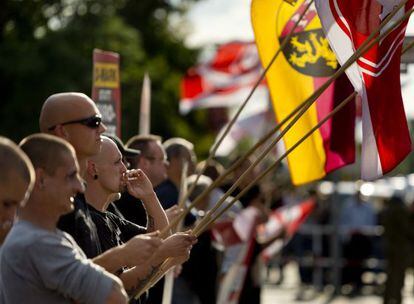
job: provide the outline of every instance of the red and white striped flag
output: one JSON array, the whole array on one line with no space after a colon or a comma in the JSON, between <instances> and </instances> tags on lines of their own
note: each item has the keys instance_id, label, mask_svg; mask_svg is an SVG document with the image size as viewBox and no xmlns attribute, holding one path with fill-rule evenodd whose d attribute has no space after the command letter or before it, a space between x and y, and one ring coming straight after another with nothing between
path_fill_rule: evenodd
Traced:
<instances>
[{"instance_id":1,"label":"red and white striped flag","mask_svg":"<svg viewBox=\"0 0 414 304\"><path fill-rule=\"evenodd\" d=\"M229 107L241 104L248 95L253 86L258 79L262 70L257 51L256 46L254 42L232 42L219 46L212 59L205 63L188 70L187 74L181 82L181 92L180 111L183 115L196 108L223 107ZM267 90L264 84L258 87L258 91L254 94L262 96L267 99Z\"/></svg>"},{"instance_id":2,"label":"red and white striped flag","mask_svg":"<svg viewBox=\"0 0 414 304\"><path fill-rule=\"evenodd\" d=\"M396 26L388 36L377 43L354 64L347 70L347 74L355 89L362 98L362 120L363 132L361 177L368 180L379 177L395 168L411 151L411 142L402 100L400 78L400 59L407 21L397 26L394 24L405 12L412 8L414 0L410 0L405 5L393 18L382 31L391 26ZM327 37L341 65L351 57L363 42L367 40L368 36L379 27L380 23L402 0L315 0L317 10Z\"/></svg>"},{"instance_id":3,"label":"red and white striped flag","mask_svg":"<svg viewBox=\"0 0 414 304\"><path fill-rule=\"evenodd\" d=\"M290 240L316 207L316 203L315 199L311 198L297 204L284 206L275 210L269 217L268 221L257 228L257 239L259 243L267 243L272 242L262 251L261 256L266 263L272 257L277 254ZM284 237L280 237L282 233Z\"/></svg>"}]
</instances>

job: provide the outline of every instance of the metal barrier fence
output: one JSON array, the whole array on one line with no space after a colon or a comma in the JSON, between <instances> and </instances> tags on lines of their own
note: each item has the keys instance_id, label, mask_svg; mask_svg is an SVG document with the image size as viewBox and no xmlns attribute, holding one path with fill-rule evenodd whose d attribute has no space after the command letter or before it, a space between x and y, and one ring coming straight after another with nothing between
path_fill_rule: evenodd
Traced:
<instances>
[{"instance_id":1,"label":"metal barrier fence","mask_svg":"<svg viewBox=\"0 0 414 304\"><path fill-rule=\"evenodd\" d=\"M278 256L271 260L269 267L275 266L275 263L280 264L293 260L301 267L312 268L312 285L319 290L322 290L323 286L329 284L335 286L335 292L339 294L342 283L341 273L348 263L347 259L343 257L342 250L341 229L336 225L326 225L304 224L299 230L296 237L304 237L310 240L311 247L301 255L290 252L289 248L290 244L286 247L288 252ZM373 250L369 257L363 260L362 266L365 271L371 271L375 273L384 272L386 263L384 257L382 239L384 228L379 226L363 227L358 232L367 237L373 241ZM324 242L325 242L328 241L329 249L327 254ZM323 275L329 272L328 278ZM295 242L294 238L291 242Z\"/></svg>"}]
</instances>

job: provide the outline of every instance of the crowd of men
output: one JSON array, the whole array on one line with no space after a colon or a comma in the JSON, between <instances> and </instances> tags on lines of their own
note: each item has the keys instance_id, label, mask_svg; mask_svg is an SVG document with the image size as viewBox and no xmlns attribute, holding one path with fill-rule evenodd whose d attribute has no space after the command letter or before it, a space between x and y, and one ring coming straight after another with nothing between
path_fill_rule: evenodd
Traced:
<instances>
[{"instance_id":1,"label":"crowd of men","mask_svg":"<svg viewBox=\"0 0 414 304\"><path fill-rule=\"evenodd\" d=\"M155 274L173 267L178 277L175 282L173 303L216 303L217 282L224 269L217 260L217 252L212 244L210 234L202 233L197 240L191 231L201 214L210 207L216 198L212 196L199 207L200 212L194 211L185 217L183 232L170 232L167 237L160 237L160 233L181 210L177 205L183 168L187 167L187 176L196 171L196 158L193 145L185 139L175 138L162 142L162 138L154 135L139 135L132 137L125 146L118 138L104 134L106 130L97 107L89 97L81 93L59 93L48 97L41 108L39 121L40 133L28 136L17 145L4 137L0 137L0 238L1 245L0 262L0 303L161 303L163 295L163 282L159 282L146 293L141 292ZM260 289L247 276L247 284L242 292L240 303L260 303ZM255 187L235 209L253 205L262 211L259 191ZM202 188L212 180L203 176L198 185ZM224 255L223 260L231 262L232 258Z\"/></svg>"}]
</instances>

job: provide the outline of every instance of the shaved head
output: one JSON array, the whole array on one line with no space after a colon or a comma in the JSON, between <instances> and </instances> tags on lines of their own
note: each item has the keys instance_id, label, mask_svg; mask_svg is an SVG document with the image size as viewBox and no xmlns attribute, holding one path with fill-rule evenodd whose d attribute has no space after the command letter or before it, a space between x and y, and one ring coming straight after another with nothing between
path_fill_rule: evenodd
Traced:
<instances>
[{"instance_id":1,"label":"shaved head","mask_svg":"<svg viewBox=\"0 0 414 304\"><path fill-rule=\"evenodd\" d=\"M100 118L101 116L99 111L93 100L83 93L68 92L70 93L60 93L52 95L44 102L41 112L39 120L40 129L42 133L48 133L57 136L66 140L74 147L80 166L81 174L83 174L86 166L86 160L90 157L96 155L100 150L101 140L100 135L107 130L105 126L99 119L97 123L87 124L81 122L89 119Z\"/></svg>"},{"instance_id":2,"label":"shaved head","mask_svg":"<svg viewBox=\"0 0 414 304\"><path fill-rule=\"evenodd\" d=\"M8 180L12 172L16 172L23 180L29 184L34 182L35 177L33 167L30 161L26 155L15 143L8 139L0 136L0 183Z\"/></svg>"},{"instance_id":3,"label":"shaved head","mask_svg":"<svg viewBox=\"0 0 414 304\"><path fill-rule=\"evenodd\" d=\"M68 155L72 155L76 160L75 152L72 146L66 141L55 136L50 135L46 134L34 134L25 138L21 141L20 146L22 149L28 156L32 162L35 168L41 168L45 170L48 174L53 175L58 167L61 166L64 161L64 158Z\"/></svg>"},{"instance_id":4,"label":"shaved head","mask_svg":"<svg viewBox=\"0 0 414 304\"><path fill-rule=\"evenodd\" d=\"M121 155L118 148L117 147L113 140L105 136L102 136L102 140L101 149L100 153L90 158L91 161L97 164L100 164L105 163L109 156L109 154L118 153Z\"/></svg>"},{"instance_id":5,"label":"shaved head","mask_svg":"<svg viewBox=\"0 0 414 304\"><path fill-rule=\"evenodd\" d=\"M35 175L33 167L29 159L23 151L14 143L8 139L0 136L0 244L2 243L16 218L17 210L20 206L24 206L33 188L35 180Z\"/></svg>"},{"instance_id":6,"label":"shaved head","mask_svg":"<svg viewBox=\"0 0 414 304\"><path fill-rule=\"evenodd\" d=\"M42 107L39 122L41 132L46 133L50 133L49 128L68 121L84 118L98 112L95 103L86 95L82 93L71 92L67 93L62 93L54 94L47 98Z\"/></svg>"}]
</instances>

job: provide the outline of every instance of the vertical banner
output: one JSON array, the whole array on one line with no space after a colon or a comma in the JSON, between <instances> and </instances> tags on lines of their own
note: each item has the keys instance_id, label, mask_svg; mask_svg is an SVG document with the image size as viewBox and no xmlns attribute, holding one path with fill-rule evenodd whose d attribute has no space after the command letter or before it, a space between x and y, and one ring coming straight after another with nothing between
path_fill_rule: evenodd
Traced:
<instances>
[{"instance_id":1,"label":"vertical banner","mask_svg":"<svg viewBox=\"0 0 414 304\"><path fill-rule=\"evenodd\" d=\"M94 49L93 54L93 76L92 97L102 115L103 122L107 127L106 133L120 137L121 137L121 96L120 83L119 60L120 56L117 53Z\"/></svg>"},{"instance_id":2,"label":"vertical banner","mask_svg":"<svg viewBox=\"0 0 414 304\"><path fill-rule=\"evenodd\" d=\"M327 39L324 35L321 24L313 4L305 11L310 4L312 0L289 1L293 6L284 0L252 0L251 9L251 17L257 46L263 66L267 66L285 38L290 37L288 43L267 73L267 82L272 99L277 121L281 121L306 99L322 86L335 72L339 65ZM354 162L355 154L354 129L355 119L355 103L350 103L334 117L330 119L290 154L287 158L292 180L296 186L320 179L328 173ZM344 75L333 83L329 87L306 112L283 138L286 149L290 148L339 104L345 98L352 92L352 87ZM301 16L305 13L296 28L295 23ZM293 30L293 36L289 35Z\"/></svg>"}]
</instances>

